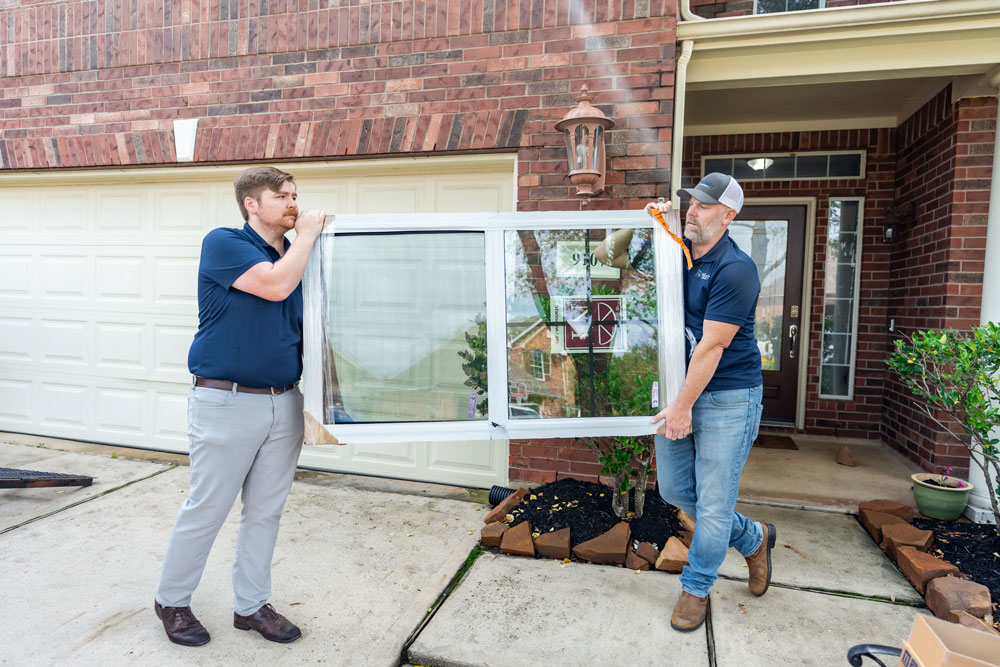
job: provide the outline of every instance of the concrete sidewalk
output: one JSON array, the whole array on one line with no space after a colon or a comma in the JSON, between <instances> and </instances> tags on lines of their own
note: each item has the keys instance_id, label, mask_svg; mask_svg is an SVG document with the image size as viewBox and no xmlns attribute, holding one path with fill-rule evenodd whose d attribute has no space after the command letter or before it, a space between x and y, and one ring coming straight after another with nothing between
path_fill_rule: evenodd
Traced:
<instances>
[{"instance_id":1,"label":"concrete sidewalk","mask_svg":"<svg viewBox=\"0 0 1000 667\"><path fill-rule=\"evenodd\" d=\"M778 525L774 583L766 596L756 599L747 592L741 558L732 553L712 594L710 622L694 633L680 634L669 629L669 614L680 589L677 576L574 563L481 554L440 606L436 603L475 550L483 513L482 494L451 487L302 472L289 497L274 559L274 606L303 627L303 639L283 646L233 628L230 575L239 509L237 505L219 536L192 606L214 637L206 647L191 649L170 645L151 609L153 590L174 517L188 487L188 469L171 462L110 458L110 448L90 447L91 454L0 442L0 466L95 475L95 485L85 489L0 490L0 571L4 572L0 665L114 665L123 664L202 665L267 664L400 665L522 665L657 664L730 667L741 665L845 665L847 648L862 641L900 646L918 609L919 597L880 553L853 518L842 514L752 505L740 510Z\"/></svg>"}]
</instances>

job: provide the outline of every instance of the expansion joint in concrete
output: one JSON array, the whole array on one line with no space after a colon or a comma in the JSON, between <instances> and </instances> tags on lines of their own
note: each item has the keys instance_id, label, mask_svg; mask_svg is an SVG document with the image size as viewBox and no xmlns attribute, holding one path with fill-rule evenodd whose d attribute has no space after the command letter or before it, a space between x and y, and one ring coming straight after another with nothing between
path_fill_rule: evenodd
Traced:
<instances>
[{"instance_id":1,"label":"expansion joint in concrete","mask_svg":"<svg viewBox=\"0 0 1000 667\"><path fill-rule=\"evenodd\" d=\"M21 527L65 511L80 505L97 499L130 486L147 480L176 468L176 465L168 465L168 466L145 477L130 481L119 486L106 490L91 497L85 498L53 511L32 518L15 525L0 530L0 536Z\"/></svg>"}]
</instances>

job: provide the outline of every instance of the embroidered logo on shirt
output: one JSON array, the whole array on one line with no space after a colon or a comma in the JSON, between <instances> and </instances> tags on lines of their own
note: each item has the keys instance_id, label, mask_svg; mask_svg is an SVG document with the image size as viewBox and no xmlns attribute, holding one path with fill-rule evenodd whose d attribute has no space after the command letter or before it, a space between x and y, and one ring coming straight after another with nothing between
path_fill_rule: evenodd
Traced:
<instances>
[{"instance_id":1,"label":"embroidered logo on shirt","mask_svg":"<svg viewBox=\"0 0 1000 667\"><path fill-rule=\"evenodd\" d=\"M699 279L706 280L706 281L710 279L710 275L700 269L699 269L695 272L695 276L699 278Z\"/></svg>"}]
</instances>

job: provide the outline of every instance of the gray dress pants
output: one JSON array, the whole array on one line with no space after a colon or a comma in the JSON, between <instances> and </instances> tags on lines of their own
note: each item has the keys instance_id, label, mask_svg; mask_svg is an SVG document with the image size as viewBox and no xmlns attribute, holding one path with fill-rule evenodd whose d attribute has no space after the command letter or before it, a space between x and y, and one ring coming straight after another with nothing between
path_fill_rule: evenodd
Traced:
<instances>
[{"instance_id":1,"label":"gray dress pants","mask_svg":"<svg viewBox=\"0 0 1000 667\"><path fill-rule=\"evenodd\" d=\"M179 512L167 549L155 599L163 607L190 607L191 597L199 582L213 543L238 494L242 491L242 511L232 575L234 592L234 612L248 616L267 603L271 590L270 568L282 510L291 486L304 435L302 394L296 389L274 396L192 386L188 401L191 489Z\"/></svg>"}]
</instances>

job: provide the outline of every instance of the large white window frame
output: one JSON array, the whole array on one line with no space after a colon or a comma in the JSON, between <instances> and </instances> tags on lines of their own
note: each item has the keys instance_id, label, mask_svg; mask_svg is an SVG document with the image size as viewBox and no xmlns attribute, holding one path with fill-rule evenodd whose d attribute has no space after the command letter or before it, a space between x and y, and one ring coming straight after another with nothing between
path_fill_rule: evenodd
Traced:
<instances>
[{"instance_id":1,"label":"large white window frame","mask_svg":"<svg viewBox=\"0 0 1000 667\"><path fill-rule=\"evenodd\" d=\"M504 235L506 231L605 228L654 228L654 244L658 318L659 408L649 407L652 415L677 397L683 382L685 366L684 350L681 249L654 220L640 210L628 211L476 213L462 214L358 214L338 215L326 234L377 232L443 232L460 231L481 232L485 235L488 386L495 389L490 393L487 419L443 422L426 422L322 424L341 444L359 444L424 441L594 437L644 435L654 433L649 416L518 419L509 418L508 371ZM323 418L323 318L319 271L321 243L316 244L304 277L305 304L304 321L304 368L302 382L306 412L322 422ZM671 231L679 235L679 219L675 211L670 218Z\"/></svg>"}]
</instances>

